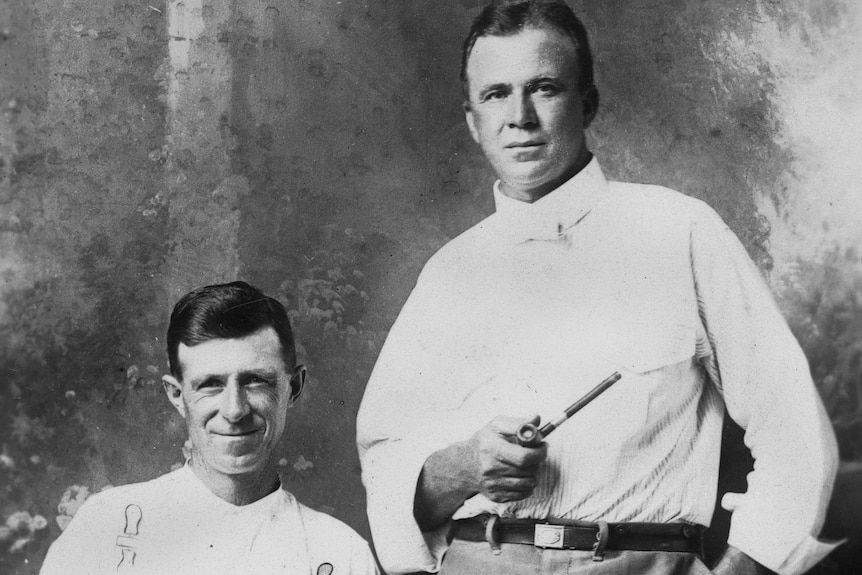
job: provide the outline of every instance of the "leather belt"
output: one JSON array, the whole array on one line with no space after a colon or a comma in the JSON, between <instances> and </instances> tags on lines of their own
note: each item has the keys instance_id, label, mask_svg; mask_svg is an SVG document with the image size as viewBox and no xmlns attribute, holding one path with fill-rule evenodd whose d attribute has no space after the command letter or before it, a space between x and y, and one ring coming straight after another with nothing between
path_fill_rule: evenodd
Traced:
<instances>
[{"instance_id":1,"label":"leather belt","mask_svg":"<svg viewBox=\"0 0 862 575\"><path fill-rule=\"evenodd\" d=\"M600 561L605 550L659 551L695 553L702 556L702 526L678 523L669 524L655 523L616 523L555 520L509 519L490 515L481 515L473 518L455 521L449 537L469 541L487 541L496 553L501 543L525 544L545 548L594 551L594 560Z\"/></svg>"}]
</instances>

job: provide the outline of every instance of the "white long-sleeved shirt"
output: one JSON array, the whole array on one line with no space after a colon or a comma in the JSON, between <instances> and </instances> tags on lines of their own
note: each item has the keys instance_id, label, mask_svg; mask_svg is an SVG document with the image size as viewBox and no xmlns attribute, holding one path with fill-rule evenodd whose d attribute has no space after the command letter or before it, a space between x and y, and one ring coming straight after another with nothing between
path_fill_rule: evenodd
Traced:
<instances>
[{"instance_id":1,"label":"white long-sleeved shirt","mask_svg":"<svg viewBox=\"0 0 862 575\"><path fill-rule=\"evenodd\" d=\"M756 463L745 494L726 495L722 504L733 512L728 543L781 575L800 574L834 548L817 540L837 467L835 436L812 382L805 357L780 314L763 279L735 236L708 205L666 188L606 181L596 160L554 192L532 204L512 200L495 189L496 212L446 245L427 263L389 335L368 384L358 417L358 441L372 533L382 566L390 573L437 570L446 548L445 527L422 534L412 515L417 478L429 454L470 436L497 415L553 417L611 373L620 370L623 379L548 437L549 455L533 494L523 501L497 505L480 494L469 499L454 515L455 520L487 512L504 516L587 520L710 523L715 499L724 408L742 427Z\"/></svg>"},{"instance_id":2,"label":"white long-sleeved shirt","mask_svg":"<svg viewBox=\"0 0 862 575\"><path fill-rule=\"evenodd\" d=\"M109 489L88 499L59 538L51 547L42 566L41 575L106 575L116 573L163 575L202 575L279 574L310 575L333 572L337 575L377 575L376 563L366 542L347 525L329 516L304 507L288 492L280 489L251 504L236 507L213 494L195 475L189 465L151 481Z\"/></svg>"}]
</instances>

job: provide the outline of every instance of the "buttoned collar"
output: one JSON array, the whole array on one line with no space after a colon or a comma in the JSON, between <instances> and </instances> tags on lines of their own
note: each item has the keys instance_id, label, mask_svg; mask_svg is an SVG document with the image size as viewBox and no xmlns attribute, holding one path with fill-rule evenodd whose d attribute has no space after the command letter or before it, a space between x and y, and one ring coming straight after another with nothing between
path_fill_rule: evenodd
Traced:
<instances>
[{"instance_id":1,"label":"buttoned collar","mask_svg":"<svg viewBox=\"0 0 862 575\"><path fill-rule=\"evenodd\" d=\"M603 196L607 183L597 160L594 156L583 169L552 192L533 203L524 202L510 198L500 191L500 181L495 182L493 189L496 208L496 216L504 234L515 243L519 243L531 240L557 240L566 235L570 229L584 219Z\"/></svg>"}]
</instances>

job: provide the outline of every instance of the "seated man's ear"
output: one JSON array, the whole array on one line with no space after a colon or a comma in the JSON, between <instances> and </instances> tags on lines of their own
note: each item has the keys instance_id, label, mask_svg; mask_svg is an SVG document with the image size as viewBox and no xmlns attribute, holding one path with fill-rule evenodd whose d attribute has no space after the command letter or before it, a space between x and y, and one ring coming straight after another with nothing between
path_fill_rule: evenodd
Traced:
<instances>
[{"instance_id":1,"label":"seated man's ear","mask_svg":"<svg viewBox=\"0 0 862 575\"><path fill-rule=\"evenodd\" d=\"M291 390L290 399L291 403L295 402L301 394L305 385L307 377L307 368L303 365L298 365L295 369L290 381Z\"/></svg>"},{"instance_id":2,"label":"seated man's ear","mask_svg":"<svg viewBox=\"0 0 862 575\"><path fill-rule=\"evenodd\" d=\"M172 376L167 374L162 377L163 385L169 400L184 419L186 417L185 406L182 397L182 383Z\"/></svg>"},{"instance_id":3,"label":"seated man's ear","mask_svg":"<svg viewBox=\"0 0 862 575\"><path fill-rule=\"evenodd\" d=\"M583 96L583 111L584 129L588 128L597 115L599 103L599 94L597 89L593 85Z\"/></svg>"}]
</instances>

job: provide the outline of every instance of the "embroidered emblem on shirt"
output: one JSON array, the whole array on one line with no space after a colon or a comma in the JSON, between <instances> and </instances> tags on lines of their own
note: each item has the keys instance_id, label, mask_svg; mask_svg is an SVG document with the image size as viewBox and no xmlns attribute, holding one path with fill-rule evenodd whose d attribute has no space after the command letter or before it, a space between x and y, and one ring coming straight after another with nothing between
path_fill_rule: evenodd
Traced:
<instances>
[{"instance_id":1,"label":"embroidered emblem on shirt","mask_svg":"<svg viewBox=\"0 0 862 575\"><path fill-rule=\"evenodd\" d=\"M137 504L129 504L125 509L125 525L123 533L117 536L116 545L121 551L120 561L117 565L117 572L124 572L129 570L134 566L138 541L139 528L142 517L142 510Z\"/></svg>"},{"instance_id":2,"label":"embroidered emblem on shirt","mask_svg":"<svg viewBox=\"0 0 862 575\"><path fill-rule=\"evenodd\" d=\"M334 572L334 568L331 563L325 562L320 565L317 569L316 575L330 575Z\"/></svg>"}]
</instances>

